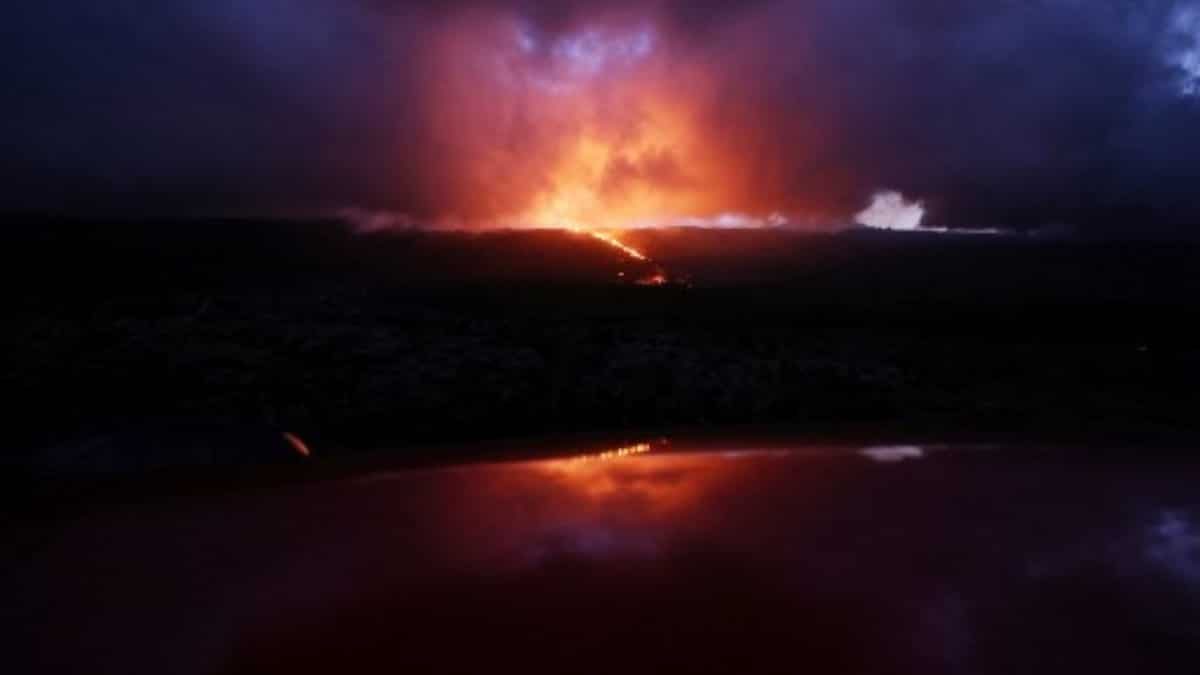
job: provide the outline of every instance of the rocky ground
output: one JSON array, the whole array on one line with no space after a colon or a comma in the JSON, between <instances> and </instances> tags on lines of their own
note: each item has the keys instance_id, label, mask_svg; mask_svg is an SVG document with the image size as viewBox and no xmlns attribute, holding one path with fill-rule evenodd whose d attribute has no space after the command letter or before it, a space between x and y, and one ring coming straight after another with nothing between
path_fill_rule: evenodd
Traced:
<instances>
[{"instance_id":1,"label":"rocky ground","mask_svg":"<svg viewBox=\"0 0 1200 675\"><path fill-rule=\"evenodd\" d=\"M1056 343L1009 336L937 336L914 331L813 333L801 322L705 322L660 316L544 317L526 313L470 313L464 308L438 308L402 298L387 301L362 295L330 294L317 297L199 296L148 312L119 302L97 308L86 317L44 315L26 318L6 330L8 361L3 377L14 394L14 437L30 449L63 447L143 426L293 430L325 446L347 449L567 432L733 425L793 425L817 429L878 425L901 429L991 433L1082 433L1097 429L1174 433L1195 430L1190 393L1200 371L1198 352L1189 346L1127 340Z\"/></svg>"},{"instance_id":2,"label":"rocky ground","mask_svg":"<svg viewBox=\"0 0 1200 675\"><path fill-rule=\"evenodd\" d=\"M589 249L590 280L478 280L462 285L397 283L393 277L408 259L430 266L428 252L372 256L388 274L347 272L344 251L334 272L305 276L304 283L268 283L238 275L250 266L208 254L201 267L219 283L157 261L153 276L137 271L151 256L141 251L108 277L77 274L56 287L34 284L26 273L10 301L1 341L0 375L9 391L5 462L40 471L141 467L216 460L212 450L187 441L217 431L253 441L228 444L225 460L253 457L283 430L298 434L325 453L444 446L466 441L566 433L770 426L833 432L868 429L898 435L1195 437L1200 425L1193 406L1200 356L1190 317L1196 309L1181 281L1191 267L1178 261L1156 281L1146 276L1168 268L1160 258L1032 247L982 254L922 245L910 250L837 242L832 254L830 240L813 240L819 266L771 272L777 279L649 288L613 284L619 262L602 249ZM131 434L180 439L153 459L132 450ZM706 270L692 258L674 263L703 280ZM476 237L464 250L491 250ZM542 249L548 258L562 259L560 248ZM525 248L505 239L505 254Z\"/></svg>"}]
</instances>

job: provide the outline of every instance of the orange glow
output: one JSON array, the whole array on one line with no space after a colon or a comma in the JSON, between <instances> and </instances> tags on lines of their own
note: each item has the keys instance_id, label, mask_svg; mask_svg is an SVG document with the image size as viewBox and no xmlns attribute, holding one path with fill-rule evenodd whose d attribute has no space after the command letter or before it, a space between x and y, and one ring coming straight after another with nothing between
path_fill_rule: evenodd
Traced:
<instances>
[{"instance_id":1,"label":"orange glow","mask_svg":"<svg viewBox=\"0 0 1200 675\"><path fill-rule=\"evenodd\" d=\"M660 272L649 277L638 281L638 285L651 286L662 286L668 284L668 279L666 275Z\"/></svg>"},{"instance_id":2,"label":"orange glow","mask_svg":"<svg viewBox=\"0 0 1200 675\"><path fill-rule=\"evenodd\" d=\"M530 34L504 13L482 10L460 13L429 38L425 55L430 89L425 112L433 161L423 174L435 202L455 205L448 223L583 230L641 261L646 257L603 233L623 228L693 222L736 222L740 225L773 223L791 205L781 202L780 172L752 164L772 160L777 143L755 137L759 126L743 123L709 64L674 42L674 37L648 21L603 21L555 34Z\"/></svg>"},{"instance_id":3,"label":"orange glow","mask_svg":"<svg viewBox=\"0 0 1200 675\"><path fill-rule=\"evenodd\" d=\"M302 457L311 457L312 453L311 450L305 442L298 436L290 432L284 432L282 435L286 442Z\"/></svg>"},{"instance_id":4,"label":"orange glow","mask_svg":"<svg viewBox=\"0 0 1200 675\"><path fill-rule=\"evenodd\" d=\"M536 226L580 227L581 222L604 230L639 224L653 225L679 216L719 214L729 197L725 190L730 185L712 154L717 148L706 142L693 117L666 104L672 93L660 82L624 82L632 119L609 120L595 117L596 94L582 89L575 100L564 104L573 110L569 114L588 123L571 129L547 157L542 188L532 196L532 203L513 220Z\"/></svg>"}]
</instances>

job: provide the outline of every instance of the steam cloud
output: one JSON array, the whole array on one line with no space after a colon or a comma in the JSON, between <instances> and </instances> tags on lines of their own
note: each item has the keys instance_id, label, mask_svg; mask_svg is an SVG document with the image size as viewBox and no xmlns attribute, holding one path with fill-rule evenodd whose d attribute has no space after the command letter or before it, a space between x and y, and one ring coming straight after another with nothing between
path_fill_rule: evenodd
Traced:
<instances>
[{"instance_id":1,"label":"steam cloud","mask_svg":"<svg viewBox=\"0 0 1200 675\"><path fill-rule=\"evenodd\" d=\"M11 37L0 45L10 109L3 138L4 207L151 212L330 213L352 203L364 214L404 213L408 222L455 225L686 222L788 223L813 226L850 223L885 188L922 202L924 225L1029 228L1066 223L1084 229L1189 234L1200 218L1200 64L1200 4L1194 0L1048 0L1020 3L919 0L630 1L432 0L217 0L209 3L61 0L10 11Z\"/></svg>"},{"instance_id":2,"label":"steam cloud","mask_svg":"<svg viewBox=\"0 0 1200 675\"><path fill-rule=\"evenodd\" d=\"M902 194L892 191L888 191L875 194L868 208L858 214L857 221L862 224L876 229L899 230L916 230L920 228L925 214L924 206L919 202L907 202Z\"/></svg>"}]
</instances>

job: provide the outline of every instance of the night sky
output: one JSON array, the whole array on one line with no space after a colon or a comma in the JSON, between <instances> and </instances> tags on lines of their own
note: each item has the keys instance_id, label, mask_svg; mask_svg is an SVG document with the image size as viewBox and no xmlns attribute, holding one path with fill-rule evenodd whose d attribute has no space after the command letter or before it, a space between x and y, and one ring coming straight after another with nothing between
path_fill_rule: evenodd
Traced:
<instances>
[{"instance_id":1,"label":"night sky","mask_svg":"<svg viewBox=\"0 0 1200 675\"><path fill-rule=\"evenodd\" d=\"M0 209L150 215L243 214L261 215L358 214L382 223L475 227L493 225L787 224L820 228L850 222L880 193L894 191L925 208L925 225L1191 235L1200 218L1200 6L1196 0L837 0L600 2L332 0L111 0L60 0L9 8L0 54L5 91Z\"/></svg>"}]
</instances>

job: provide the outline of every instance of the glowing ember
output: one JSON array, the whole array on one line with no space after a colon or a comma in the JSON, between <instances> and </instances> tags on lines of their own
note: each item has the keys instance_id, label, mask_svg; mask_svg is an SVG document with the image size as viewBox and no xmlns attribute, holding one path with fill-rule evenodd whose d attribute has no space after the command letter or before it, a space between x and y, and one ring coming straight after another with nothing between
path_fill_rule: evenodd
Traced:
<instances>
[{"instance_id":1,"label":"glowing ember","mask_svg":"<svg viewBox=\"0 0 1200 675\"><path fill-rule=\"evenodd\" d=\"M289 432L285 432L281 435L297 453L303 457L311 457L312 454L310 449L306 443L298 436Z\"/></svg>"},{"instance_id":2,"label":"glowing ember","mask_svg":"<svg viewBox=\"0 0 1200 675\"><path fill-rule=\"evenodd\" d=\"M637 282L639 285L650 286L662 286L668 283L668 279L666 275L660 272L646 278L642 279Z\"/></svg>"}]
</instances>

